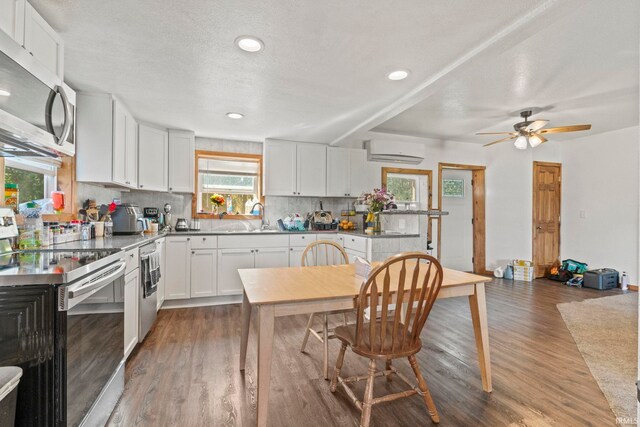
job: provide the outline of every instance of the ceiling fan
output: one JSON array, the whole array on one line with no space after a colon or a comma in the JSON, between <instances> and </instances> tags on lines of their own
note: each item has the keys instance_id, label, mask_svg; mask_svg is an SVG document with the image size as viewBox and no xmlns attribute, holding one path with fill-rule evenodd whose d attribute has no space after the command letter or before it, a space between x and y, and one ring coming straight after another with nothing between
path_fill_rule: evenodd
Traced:
<instances>
[{"instance_id":1,"label":"ceiling fan","mask_svg":"<svg viewBox=\"0 0 640 427\"><path fill-rule=\"evenodd\" d=\"M520 112L520 116L525 120L514 125L515 132L488 132L478 133L475 135L508 135L510 136L485 144L484 147L515 139L514 146L518 149L525 150L529 144L533 149L546 141L545 134L569 132L582 131L592 129L590 124L566 126L557 127L544 129L544 126L550 121L546 120L536 120L530 121L528 120L532 113L531 109Z\"/></svg>"}]
</instances>

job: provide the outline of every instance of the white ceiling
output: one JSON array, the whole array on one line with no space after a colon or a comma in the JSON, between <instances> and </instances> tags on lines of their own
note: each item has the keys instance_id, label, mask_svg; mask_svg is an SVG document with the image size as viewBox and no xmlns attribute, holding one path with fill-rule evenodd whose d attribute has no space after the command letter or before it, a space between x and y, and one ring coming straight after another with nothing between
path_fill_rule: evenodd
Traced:
<instances>
[{"instance_id":1,"label":"white ceiling","mask_svg":"<svg viewBox=\"0 0 640 427\"><path fill-rule=\"evenodd\" d=\"M637 125L639 116L638 105L640 34L640 2L633 0L619 0L614 2L604 1L581 2L574 10L551 23L537 22L541 30L508 49L484 56L472 66L466 67L453 79L437 87L432 94L412 107L376 127L375 131L451 140L485 143L500 137L475 136L476 132L513 131L512 125L520 120L518 112L529 107L542 111L533 117L551 120L547 127L587 123L593 124L591 134ZM585 132L549 135L551 141L581 137Z\"/></svg>"},{"instance_id":2,"label":"white ceiling","mask_svg":"<svg viewBox=\"0 0 640 427\"><path fill-rule=\"evenodd\" d=\"M118 96L138 119L169 127L195 130L198 136L260 141L268 137L340 144L357 138L371 129L447 139L479 141L471 134L483 130L509 130L514 120L506 115L528 105L551 108L544 115L553 125L592 122L595 129L621 126L633 119L637 124L638 46L638 2L631 0L488 0L401 0L344 1L340 0L189 1L113 0L31 0L35 7L65 37L65 79L76 89L111 92ZM266 48L256 55L240 51L234 44L235 37L248 34L262 38ZM412 70L408 79L396 83L384 78L389 71L401 68ZM224 114L233 110L246 115L242 120L229 120Z\"/></svg>"}]
</instances>

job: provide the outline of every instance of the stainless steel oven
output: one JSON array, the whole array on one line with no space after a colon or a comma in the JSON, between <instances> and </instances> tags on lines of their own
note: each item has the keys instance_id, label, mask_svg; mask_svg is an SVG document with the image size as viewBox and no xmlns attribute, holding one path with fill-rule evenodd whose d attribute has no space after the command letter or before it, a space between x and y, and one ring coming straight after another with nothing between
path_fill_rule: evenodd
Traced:
<instances>
[{"instance_id":1,"label":"stainless steel oven","mask_svg":"<svg viewBox=\"0 0 640 427\"><path fill-rule=\"evenodd\" d=\"M75 152L75 109L71 90L63 85L50 82L46 84L28 71L6 54L0 51L0 89L5 95L0 97L0 156L30 156L56 158L62 155L73 156Z\"/></svg>"},{"instance_id":2,"label":"stainless steel oven","mask_svg":"<svg viewBox=\"0 0 640 427\"><path fill-rule=\"evenodd\" d=\"M66 362L63 366L66 370L66 423L67 427L105 425L124 388L124 304L117 298L101 304L92 303L92 296L99 292L103 295L109 292L116 292L123 287L125 266L124 260L117 258L117 261L68 285L60 286L58 293L58 310L67 314L63 318L63 328L66 332Z\"/></svg>"}]
</instances>

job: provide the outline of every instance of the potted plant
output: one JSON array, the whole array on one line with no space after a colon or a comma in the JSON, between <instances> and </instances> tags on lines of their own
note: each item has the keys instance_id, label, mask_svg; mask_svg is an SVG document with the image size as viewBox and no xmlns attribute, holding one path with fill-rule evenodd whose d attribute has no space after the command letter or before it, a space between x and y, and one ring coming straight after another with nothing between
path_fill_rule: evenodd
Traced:
<instances>
[{"instance_id":1,"label":"potted plant","mask_svg":"<svg viewBox=\"0 0 640 427\"><path fill-rule=\"evenodd\" d=\"M225 204L225 197L217 193L215 193L210 196L210 200L212 204L212 214L216 215L217 214L220 207L221 206Z\"/></svg>"},{"instance_id":2,"label":"potted plant","mask_svg":"<svg viewBox=\"0 0 640 427\"><path fill-rule=\"evenodd\" d=\"M373 191L367 193L363 193L358 199L357 203L367 205L368 211L366 222L372 224L373 232L381 232L381 227L379 213L389 207L395 200L393 194L388 192L383 188L381 189L373 189Z\"/></svg>"}]
</instances>

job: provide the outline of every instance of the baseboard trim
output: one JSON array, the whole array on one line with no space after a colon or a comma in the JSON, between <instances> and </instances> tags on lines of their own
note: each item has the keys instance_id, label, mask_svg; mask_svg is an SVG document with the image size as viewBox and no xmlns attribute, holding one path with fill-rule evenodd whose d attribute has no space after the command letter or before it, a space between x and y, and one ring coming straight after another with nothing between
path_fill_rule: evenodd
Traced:
<instances>
[{"instance_id":1,"label":"baseboard trim","mask_svg":"<svg viewBox=\"0 0 640 427\"><path fill-rule=\"evenodd\" d=\"M632 291L636 291L636 293L639 289L639 285L628 285L628 289Z\"/></svg>"},{"instance_id":2,"label":"baseboard trim","mask_svg":"<svg viewBox=\"0 0 640 427\"><path fill-rule=\"evenodd\" d=\"M210 306L234 304L241 303L242 301L242 295L228 295L226 296L206 297L189 299L171 300L165 300L160 309L173 309L186 308Z\"/></svg>"}]
</instances>

